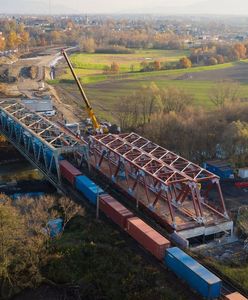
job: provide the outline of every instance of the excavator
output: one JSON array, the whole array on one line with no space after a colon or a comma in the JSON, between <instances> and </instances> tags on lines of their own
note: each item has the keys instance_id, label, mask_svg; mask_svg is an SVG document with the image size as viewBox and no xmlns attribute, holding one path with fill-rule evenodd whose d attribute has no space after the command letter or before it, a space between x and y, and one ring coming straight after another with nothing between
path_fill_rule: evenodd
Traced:
<instances>
[{"instance_id":1,"label":"excavator","mask_svg":"<svg viewBox=\"0 0 248 300\"><path fill-rule=\"evenodd\" d=\"M66 61L75 80L80 92L83 99L85 103L89 118L90 119L92 124L85 127L85 133L90 134L96 134L119 133L120 131L117 125L112 125L107 122L101 123L99 123L94 112L92 107L80 82L75 72L71 62L65 50L63 49L62 48L61 53L64 57Z\"/></svg>"}]
</instances>

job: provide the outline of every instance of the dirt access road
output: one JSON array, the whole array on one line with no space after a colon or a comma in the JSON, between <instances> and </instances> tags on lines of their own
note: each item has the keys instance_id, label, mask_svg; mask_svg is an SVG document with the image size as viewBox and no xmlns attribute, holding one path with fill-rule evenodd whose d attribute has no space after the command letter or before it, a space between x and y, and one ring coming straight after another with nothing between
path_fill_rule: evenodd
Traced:
<instances>
[{"instance_id":1,"label":"dirt access road","mask_svg":"<svg viewBox=\"0 0 248 300\"><path fill-rule=\"evenodd\" d=\"M39 53L36 52L33 56L26 58L21 58L11 66L17 70L19 70L28 66L35 67L36 71L36 75L34 79L31 79L30 76L26 76L23 73L23 76L19 76L17 82L17 87L20 93L26 97L31 98L39 96L51 95L53 99L54 105L58 111L62 114L65 119L70 123L79 121L78 115L76 109L69 105L62 102L54 88L46 83L45 80L49 78L50 67L55 66L58 61L64 57L60 53L60 48L52 48L50 49L43 50ZM42 83L44 84L44 88L41 92L41 88ZM67 51L72 49L74 48L68 48Z\"/></svg>"},{"instance_id":2,"label":"dirt access road","mask_svg":"<svg viewBox=\"0 0 248 300\"><path fill-rule=\"evenodd\" d=\"M28 65L32 67L36 67L36 74L35 79L31 79L30 76L25 76L25 72L22 77L21 75L18 79L18 81L17 85L20 92L24 95L29 98L31 98L34 96L34 92L39 90L39 89L41 85L39 82L41 82L45 80L45 68L49 68L54 62L54 61L60 57L61 57L60 53L57 48L53 49L45 50L39 53L37 53L32 57L19 59L13 66L17 69L19 69L23 67Z\"/></svg>"}]
</instances>

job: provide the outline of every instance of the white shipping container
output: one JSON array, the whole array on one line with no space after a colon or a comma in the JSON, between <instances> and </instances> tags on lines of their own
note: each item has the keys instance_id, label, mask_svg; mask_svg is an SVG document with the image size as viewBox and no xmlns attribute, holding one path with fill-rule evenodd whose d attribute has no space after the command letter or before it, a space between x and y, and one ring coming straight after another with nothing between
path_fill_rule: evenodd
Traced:
<instances>
[{"instance_id":1,"label":"white shipping container","mask_svg":"<svg viewBox=\"0 0 248 300\"><path fill-rule=\"evenodd\" d=\"M238 175L241 179L242 178L248 178L248 168L241 168L240 170L239 168Z\"/></svg>"}]
</instances>

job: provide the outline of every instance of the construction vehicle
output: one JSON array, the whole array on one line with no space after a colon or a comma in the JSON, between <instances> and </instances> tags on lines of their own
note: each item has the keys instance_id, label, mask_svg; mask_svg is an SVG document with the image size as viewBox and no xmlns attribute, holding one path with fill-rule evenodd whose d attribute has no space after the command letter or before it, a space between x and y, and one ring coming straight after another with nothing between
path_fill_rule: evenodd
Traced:
<instances>
[{"instance_id":1,"label":"construction vehicle","mask_svg":"<svg viewBox=\"0 0 248 300\"><path fill-rule=\"evenodd\" d=\"M105 134L110 132L111 133L119 133L118 127L116 125L112 125L107 122L101 123L99 123L92 108L83 88L78 78L77 77L71 62L65 50L63 49L62 48L61 52L63 56L64 56L67 63L76 82L83 99L85 103L86 107L89 117L90 118L85 121L85 133L90 134Z\"/></svg>"}]
</instances>

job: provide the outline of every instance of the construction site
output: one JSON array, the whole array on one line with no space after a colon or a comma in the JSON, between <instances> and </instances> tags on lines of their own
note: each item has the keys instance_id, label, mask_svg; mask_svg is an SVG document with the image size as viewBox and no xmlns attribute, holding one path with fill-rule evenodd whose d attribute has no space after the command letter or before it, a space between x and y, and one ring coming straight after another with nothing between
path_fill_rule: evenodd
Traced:
<instances>
[{"instance_id":1,"label":"construction site","mask_svg":"<svg viewBox=\"0 0 248 300\"><path fill-rule=\"evenodd\" d=\"M61 173L61 161L67 160L74 167L78 168L74 177L86 173L91 178L96 176L99 189L97 187L97 198L107 184L109 193L114 195L116 192L121 194L120 201L134 211L144 217L148 224L154 226L174 243L184 249L205 244L225 237L225 242L235 240L234 231L234 223L226 206L220 182L219 176L169 150L164 148L134 132L122 133L117 125L112 125L107 121L99 122L67 55L63 49L61 56L60 51L46 57L46 63L44 67L44 57L38 64L37 74L33 79L25 78L18 82L17 87L24 99L2 96L0 100L0 133L32 164L38 169L57 190L63 193L77 193L78 186L68 187L67 177ZM80 119L79 112L75 112L60 100L55 90L45 83L46 76L49 76L49 67L54 67L52 62L62 60L64 56L77 84L88 115L86 120Z\"/></svg>"},{"instance_id":2,"label":"construction site","mask_svg":"<svg viewBox=\"0 0 248 300\"><path fill-rule=\"evenodd\" d=\"M228 215L218 176L172 152L135 133L106 134L91 136L85 139L84 134L80 137L68 127L61 123L61 115L69 116L64 112L65 106L59 103L52 93L56 115L51 117L51 121L46 120L43 116L29 113L30 105L27 101L23 103L17 100L1 99L1 105L2 131L7 131L6 126L10 126L9 122L2 120L5 115L13 118L14 122L18 121L19 125L34 131L35 138L49 138L45 143L63 145L63 151L69 152L70 134L75 135L75 141L71 149L76 153L80 148L80 144L84 146L88 145L89 162L93 168L105 176L130 198L137 207L144 211L153 218L171 234L175 233L174 237L188 246L191 239L203 240L207 237L214 237L226 234L232 236L233 232L233 222ZM27 79L25 81L32 82L33 92L28 92L29 97L35 97L35 81L38 87L46 67L42 68L35 80ZM93 122L92 126L99 129L96 118L93 114ZM66 123L75 123L79 119L71 117ZM54 159L58 161L59 154L54 155ZM81 90L83 97L87 99L85 93ZM65 132L69 134L68 138L64 138ZM12 135L17 130L13 126ZM47 55L46 62L52 59ZM57 60L60 54L55 54ZM45 95L41 88L41 94ZM51 106L47 109L51 112ZM80 128L83 134L84 129ZM92 117L92 107L90 113ZM57 174L57 179L61 175ZM80 85L75 77L76 82Z\"/></svg>"},{"instance_id":3,"label":"construction site","mask_svg":"<svg viewBox=\"0 0 248 300\"><path fill-rule=\"evenodd\" d=\"M143 209L171 232L177 232L178 236L186 241L192 238L199 238L227 232L232 236L233 230L233 222L229 219L221 189L218 177L202 168L171 152L134 133L127 134L100 136L92 137L90 143L91 163L94 167L111 180L134 200L137 206ZM209 198L210 191L215 189L214 199Z\"/></svg>"}]
</instances>

